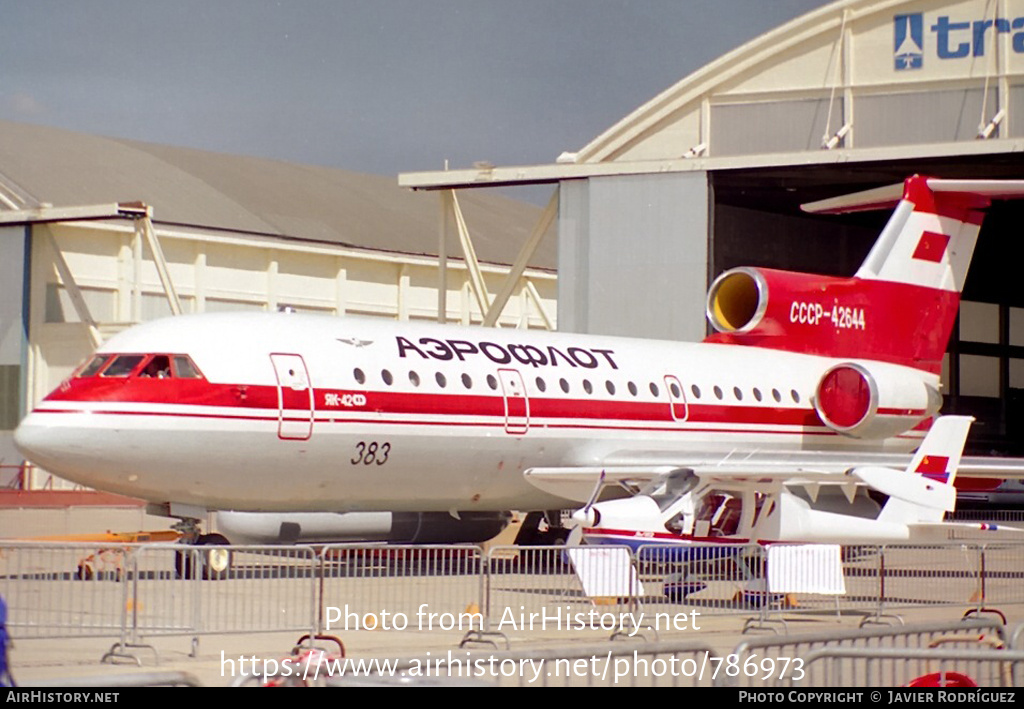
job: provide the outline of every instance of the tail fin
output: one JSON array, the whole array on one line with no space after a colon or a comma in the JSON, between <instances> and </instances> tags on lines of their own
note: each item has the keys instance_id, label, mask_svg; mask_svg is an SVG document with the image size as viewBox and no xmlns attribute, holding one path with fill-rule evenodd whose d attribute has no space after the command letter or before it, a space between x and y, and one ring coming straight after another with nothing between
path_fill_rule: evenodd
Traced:
<instances>
[{"instance_id":1,"label":"tail fin","mask_svg":"<svg viewBox=\"0 0 1024 709\"><path fill-rule=\"evenodd\" d=\"M956 318L960 297L984 216L983 210L989 206L993 197L1011 196L1024 188L1024 183L1001 183L997 181L953 181L914 176L904 181L901 197L888 223L854 277L865 281L902 286L892 292L903 305L917 301L919 305L902 336L920 343L912 355L918 362L931 364L931 369L940 363ZM806 211L836 213L889 206L878 197L890 187L803 206Z\"/></svg>"},{"instance_id":2,"label":"tail fin","mask_svg":"<svg viewBox=\"0 0 1024 709\"><path fill-rule=\"evenodd\" d=\"M945 512L955 509L956 492L953 485L970 426L974 419L968 416L942 416L935 421L907 469L901 473L893 473L886 479L873 486L890 496L878 517L878 521L904 523L941 521Z\"/></svg>"},{"instance_id":3,"label":"tail fin","mask_svg":"<svg viewBox=\"0 0 1024 709\"><path fill-rule=\"evenodd\" d=\"M938 374L959 305L959 299L986 208L994 199L1024 196L1024 181L946 180L916 176L896 185L804 205L805 212L838 213L895 207L892 216L854 278L833 278L766 269L740 268L721 274L709 291L708 317L718 331L709 341L761 346L843 358L875 359L914 367Z\"/></svg>"},{"instance_id":4,"label":"tail fin","mask_svg":"<svg viewBox=\"0 0 1024 709\"><path fill-rule=\"evenodd\" d=\"M953 486L973 417L946 415L938 418L934 421L928 433L912 459L906 472L919 474L928 479Z\"/></svg>"},{"instance_id":5,"label":"tail fin","mask_svg":"<svg viewBox=\"0 0 1024 709\"><path fill-rule=\"evenodd\" d=\"M896 207L895 211L855 277L961 292L984 215L982 211L990 205L992 199L1019 197L1024 195L1024 181L972 180L950 180L913 176L899 184L802 205L806 212L836 214Z\"/></svg>"}]
</instances>

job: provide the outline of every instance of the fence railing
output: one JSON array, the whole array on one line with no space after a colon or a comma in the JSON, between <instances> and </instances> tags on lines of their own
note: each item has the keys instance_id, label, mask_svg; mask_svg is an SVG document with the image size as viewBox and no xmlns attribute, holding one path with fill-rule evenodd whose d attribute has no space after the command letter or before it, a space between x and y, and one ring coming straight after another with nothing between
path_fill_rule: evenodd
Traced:
<instances>
[{"instance_id":1,"label":"fence railing","mask_svg":"<svg viewBox=\"0 0 1024 709\"><path fill-rule=\"evenodd\" d=\"M474 639L498 644L537 631L573 634L593 630L595 639L615 633L655 640L661 633L698 629L702 616L727 614L777 616L799 613L857 613L877 620L910 608L948 606L978 612L1024 601L1024 545L849 546L841 551L842 594L776 590L766 585L767 556L762 546L709 545L684 548L642 547L633 552L624 547L496 547L487 552L476 546L347 546L192 547L174 544L121 545L10 543L0 545L0 591L8 605L8 630L14 638L111 636L131 645L156 636L293 631L306 634L371 629L473 632ZM811 575L815 569L796 568L791 576Z\"/></svg>"},{"instance_id":2,"label":"fence railing","mask_svg":"<svg viewBox=\"0 0 1024 709\"><path fill-rule=\"evenodd\" d=\"M740 643L730 652L720 655L700 641L667 641L636 643L607 643L510 652L451 652L439 663L437 657L414 657L397 660L377 671L322 665L320 678L329 686L472 683L505 686L684 686L751 687L760 692L778 687L844 687L952 686L1020 687L1024 652L1001 649L1003 626L993 622L967 621L882 629L834 630L829 633L790 639ZM876 701L890 700L886 694Z\"/></svg>"}]
</instances>

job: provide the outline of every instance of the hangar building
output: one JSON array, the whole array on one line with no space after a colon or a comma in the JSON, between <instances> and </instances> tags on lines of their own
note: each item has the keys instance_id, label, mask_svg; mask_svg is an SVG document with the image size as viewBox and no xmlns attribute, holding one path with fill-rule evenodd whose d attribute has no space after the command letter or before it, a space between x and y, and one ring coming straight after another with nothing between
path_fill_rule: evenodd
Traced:
<instances>
[{"instance_id":1,"label":"hangar building","mask_svg":"<svg viewBox=\"0 0 1024 709\"><path fill-rule=\"evenodd\" d=\"M132 324L180 312L294 309L298 311L375 316L404 320L440 318L470 324L490 313L505 327L554 327L555 255L553 239L534 252L529 267L510 280L508 304L493 308L519 244L537 229L542 209L482 191L464 196L442 252L437 236L441 215L435 199L398 188L394 178L113 139L0 121L0 487L39 488L55 483L48 475L24 466L12 443L12 432L26 411L62 381L104 339Z\"/></svg>"},{"instance_id":2,"label":"hangar building","mask_svg":"<svg viewBox=\"0 0 1024 709\"><path fill-rule=\"evenodd\" d=\"M563 330L688 340L701 340L707 333L704 311L706 289L715 275L738 264L852 276L889 214L813 217L800 213L800 203L899 182L915 173L944 177L1023 178L1024 166L1024 0L841 0L815 10L759 37L669 87L578 150L561 154L552 164L403 174L399 184L418 190L461 190L496 185L547 183L558 186L558 326ZM1024 296L1016 285L1015 260L1004 256L1016 247L1024 204L1010 202L994 205L985 223L965 291L960 320L945 363L946 411L976 415L970 446L975 453L1024 454Z\"/></svg>"}]
</instances>

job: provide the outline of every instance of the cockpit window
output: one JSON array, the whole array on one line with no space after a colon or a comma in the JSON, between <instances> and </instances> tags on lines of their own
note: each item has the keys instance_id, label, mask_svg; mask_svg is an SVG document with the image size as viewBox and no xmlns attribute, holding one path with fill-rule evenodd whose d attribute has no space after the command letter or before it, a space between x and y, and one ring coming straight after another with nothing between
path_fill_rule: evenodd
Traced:
<instances>
[{"instance_id":1,"label":"cockpit window","mask_svg":"<svg viewBox=\"0 0 1024 709\"><path fill-rule=\"evenodd\" d=\"M113 361L103 372L101 376L106 377L126 377L144 360L144 355L119 355Z\"/></svg>"},{"instance_id":2,"label":"cockpit window","mask_svg":"<svg viewBox=\"0 0 1024 709\"><path fill-rule=\"evenodd\" d=\"M203 376L196 366L187 355L176 355L173 357L174 369L174 373L176 377L190 379L199 379Z\"/></svg>"},{"instance_id":3,"label":"cockpit window","mask_svg":"<svg viewBox=\"0 0 1024 709\"><path fill-rule=\"evenodd\" d=\"M99 355L95 355L77 374L78 377L88 377L95 376L102 368L105 363L110 359L110 355L103 354Z\"/></svg>"},{"instance_id":4,"label":"cockpit window","mask_svg":"<svg viewBox=\"0 0 1024 709\"><path fill-rule=\"evenodd\" d=\"M701 536L710 536L714 537L735 535L738 528L742 510L742 500L727 492L715 490L705 495L696 514L695 533Z\"/></svg>"},{"instance_id":5,"label":"cockpit window","mask_svg":"<svg viewBox=\"0 0 1024 709\"><path fill-rule=\"evenodd\" d=\"M665 511L676 501L693 490L697 485L700 479L689 469L680 468L659 476L650 481L640 489L638 494L651 497L658 505L661 511Z\"/></svg>"},{"instance_id":6,"label":"cockpit window","mask_svg":"<svg viewBox=\"0 0 1024 709\"><path fill-rule=\"evenodd\" d=\"M145 378L157 378L162 379L171 377L170 362L169 356L164 355L157 355L152 357L139 373L139 376Z\"/></svg>"}]
</instances>

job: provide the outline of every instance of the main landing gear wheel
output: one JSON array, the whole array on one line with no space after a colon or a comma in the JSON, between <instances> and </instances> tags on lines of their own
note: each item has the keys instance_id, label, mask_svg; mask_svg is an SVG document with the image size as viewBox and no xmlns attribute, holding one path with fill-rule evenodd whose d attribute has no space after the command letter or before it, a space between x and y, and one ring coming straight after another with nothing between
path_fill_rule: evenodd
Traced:
<instances>
[{"instance_id":1,"label":"main landing gear wheel","mask_svg":"<svg viewBox=\"0 0 1024 709\"><path fill-rule=\"evenodd\" d=\"M517 546L547 546L564 545L571 531L567 528L560 526L559 515L557 511L547 513L535 511L527 514L513 543Z\"/></svg>"},{"instance_id":2,"label":"main landing gear wheel","mask_svg":"<svg viewBox=\"0 0 1024 709\"><path fill-rule=\"evenodd\" d=\"M194 579L197 569L204 580L222 580L228 578L232 557L230 549L224 548L229 545L229 541L221 534L205 534L198 537L194 543L197 547L213 546L218 548L204 549L194 549L179 551L175 553L175 570L177 578Z\"/></svg>"}]
</instances>

